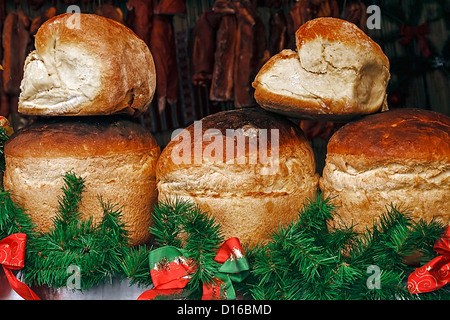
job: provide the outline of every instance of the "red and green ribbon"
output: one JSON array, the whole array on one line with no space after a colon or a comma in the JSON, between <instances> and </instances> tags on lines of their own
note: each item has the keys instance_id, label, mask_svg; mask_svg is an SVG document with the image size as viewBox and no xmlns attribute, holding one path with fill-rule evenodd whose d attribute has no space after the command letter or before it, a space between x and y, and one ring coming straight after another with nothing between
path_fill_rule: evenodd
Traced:
<instances>
[{"instance_id":1,"label":"red and green ribbon","mask_svg":"<svg viewBox=\"0 0 450 320\"><path fill-rule=\"evenodd\" d=\"M195 261L186 257L187 253L182 249L171 246L166 246L154 250L150 252L149 257L151 271L150 271L154 289L147 290L138 297L138 300L146 300L169 297L173 298L177 297L181 297L190 293L184 289L189 282L195 270ZM244 280L249 273L250 268L238 238L233 237L227 240L219 249L214 260L222 265L220 267L215 275L212 283L203 283L203 288L202 300L224 299L233 300L237 297L233 286L233 282L240 282Z\"/></svg>"}]
</instances>

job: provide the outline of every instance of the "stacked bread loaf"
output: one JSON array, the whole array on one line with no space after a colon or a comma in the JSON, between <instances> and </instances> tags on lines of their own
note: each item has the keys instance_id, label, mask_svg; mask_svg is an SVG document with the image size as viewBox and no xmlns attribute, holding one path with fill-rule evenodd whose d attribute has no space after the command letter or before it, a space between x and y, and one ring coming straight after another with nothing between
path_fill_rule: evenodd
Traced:
<instances>
[{"instance_id":1,"label":"stacked bread loaf","mask_svg":"<svg viewBox=\"0 0 450 320\"><path fill-rule=\"evenodd\" d=\"M91 14L63 14L49 20L40 27L35 38L35 49L26 59L19 103L19 113L40 116L32 125L15 133L5 146L5 167L4 188L11 190L15 200L25 208L42 233L52 227L65 172L73 172L85 179L85 188L80 209L83 217L93 217L94 221L99 221L103 214L99 196L122 207L123 220L126 224L130 235L131 245L147 242L150 237L151 211L157 199L155 172L160 149L151 134L137 122L135 117L146 110L152 100L155 89L155 68L152 56L146 44L121 23Z\"/></svg>"},{"instance_id":2,"label":"stacked bread loaf","mask_svg":"<svg viewBox=\"0 0 450 320\"><path fill-rule=\"evenodd\" d=\"M295 118L325 120L352 121L335 132L328 143L326 160L319 186L326 197L331 197L336 205L340 221L361 231L371 227L373 223L390 205L411 210L415 217L428 219L439 218L447 224L450 220L450 118L443 114L417 109L403 109L387 111L386 98L386 89L389 78L389 62L378 45L353 24L334 18L319 18L304 24L296 31L297 51L284 50L270 59L261 69L254 82L256 99L263 108Z\"/></svg>"},{"instance_id":3,"label":"stacked bread loaf","mask_svg":"<svg viewBox=\"0 0 450 320\"><path fill-rule=\"evenodd\" d=\"M194 200L200 207L214 215L223 226L226 236L238 236L243 242L252 243L264 241L279 224L288 222L295 218L305 199L314 195L318 188L313 152L298 126L288 120L305 119L328 121L351 122L335 133L330 142L324 171L320 184L323 193L338 205L337 212L344 224L357 225L357 230L368 229L390 204L412 209L417 217L441 217L444 221L449 221L450 173L449 123L448 116L416 109L388 111L386 90L390 77L388 60L379 46L354 24L335 18L320 18L305 23L296 32L296 51L286 49L272 57L260 70L253 83L255 98L261 108L221 112L207 117L180 132L163 151L158 163L157 178L160 198L179 197ZM250 160L261 157L260 145L268 142L259 133L278 129L278 156L271 162L262 163ZM239 155L239 140L249 142Z\"/></svg>"},{"instance_id":4,"label":"stacked bread loaf","mask_svg":"<svg viewBox=\"0 0 450 320\"><path fill-rule=\"evenodd\" d=\"M295 219L305 200L314 196L319 188L338 205L338 213L344 223L367 228L391 204L410 208L417 217L449 219L450 175L450 122L448 116L417 109L387 111L386 89L390 77L388 60L378 45L356 26L343 20L332 18L321 18L305 23L296 32L297 50L284 50L274 56L263 66L253 82L256 100L261 107L224 111L206 117L179 131L161 153L153 137L132 118L148 108L155 89L155 70L151 54L146 45L122 24L98 16L81 14L75 24L71 15L60 15L45 23L36 35L36 49L26 60L19 109L24 114L44 116L41 120L15 134L5 147L6 164L5 187L12 190L17 201L24 206L42 231L48 230L57 205L57 194L63 183L62 177L65 172L72 171L86 178L86 190L82 203L83 214L99 219L102 213L97 196L123 205L123 218L130 228L133 245L148 241L152 207L157 199L178 198L191 200L215 217L222 226L226 237L237 236L244 243L253 244L266 240L277 227ZM323 177L319 179L312 149L300 128L292 119L336 120L350 122L335 133L329 143Z\"/></svg>"},{"instance_id":5,"label":"stacked bread loaf","mask_svg":"<svg viewBox=\"0 0 450 320\"><path fill-rule=\"evenodd\" d=\"M211 213L222 224L226 236L237 236L245 243L256 243L268 238L270 232L296 218L306 199L314 196L318 187L318 176L312 150L299 127L287 118L304 117L324 120L335 119L345 119L379 111L386 102L386 88L389 77L389 63L379 46L354 25L343 20L323 18L312 21L302 26L296 33L298 51L285 50L271 58L261 69L254 82L256 100L262 107L220 112L202 119L197 126L193 124L174 138L162 152L158 165L157 174L159 198L178 197L194 200L201 208ZM261 161L267 153L273 155L270 161ZM243 151L239 154L239 141L244 141Z\"/></svg>"},{"instance_id":6,"label":"stacked bread loaf","mask_svg":"<svg viewBox=\"0 0 450 320\"><path fill-rule=\"evenodd\" d=\"M315 164L313 152L299 127L283 117L270 113L259 108L248 108L221 112L208 116L179 133L164 149L158 162L157 172L159 199L175 197L194 201L204 210L215 216L216 220L222 225L226 237L237 237L244 243L255 243L268 238L269 233L282 224L288 223L297 217L298 210L306 199L312 197L317 189L319 176L315 172Z\"/></svg>"},{"instance_id":7,"label":"stacked bread loaf","mask_svg":"<svg viewBox=\"0 0 450 320\"><path fill-rule=\"evenodd\" d=\"M272 57L260 70L253 83L255 90L255 99L262 108L286 115L295 118L307 118L321 120L329 119L342 121L350 119L360 115L366 115L379 111L386 103L386 88L390 77L389 70L389 61L379 46L359 28L352 23L334 18L318 18L303 24L296 32L296 43L297 51L286 49Z\"/></svg>"}]
</instances>

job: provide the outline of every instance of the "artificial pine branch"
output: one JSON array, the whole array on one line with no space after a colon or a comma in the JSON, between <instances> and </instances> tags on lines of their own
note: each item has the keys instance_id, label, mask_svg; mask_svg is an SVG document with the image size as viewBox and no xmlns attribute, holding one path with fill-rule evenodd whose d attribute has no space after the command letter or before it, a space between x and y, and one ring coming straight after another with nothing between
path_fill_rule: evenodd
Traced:
<instances>
[{"instance_id":1,"label":"artificial pine branch","mask_svg":"<svg viewBox=\"0 0 450 320\"><path fill-rule=\"evenodd\" d=\"M97 226L96 235L97 246L103 248L105 260L110 262L108 268L109 268L115 271L120 271L123 257L128 253L128 247L130 244L129 237L129 233L126 228L126 224L122 222L121 218L122 216L121 209L117 204L113 204L110 202L104 202L100 195L99 200L102 206L103 212L103 217L101 223ZM113 243L115 247L108 247ZM110 272L110 270L105 270L105 272Z\"/></svg>"},{"instance_id":2,"label":"artificial pine branch","mask_svg":"<svg viewBox=\"0 0 450 320\"><path fill-rule=\"evenodd\" d=\"M374 225L373 229L361 234L354 233L352 225L329 230L327 226L330 221L337 218L329 199L323 199L321 194L304 204L297 220L285 226L280 226L271 236L267 244L262 244L249 251L250 264L253 268L250 277L243 290L250 293L253 299L378 299L415 298L407 292L404 280L413 270L403 262L405 255L420 251L429 251L429 247L444 233L445 225L434 220L427 222L421 220L414 222L410 213L394 207L389 208ZM382 288L372 288L368 286L367 281L370 275L367 271L370 266L378 267L380 271L379 280Z\"/></svg>"},{"instance_id":3,"label":"artificial pine branch","mask_svg":"<svg viewBox=\"0 0 450 320\"><path fill-rule=\"evenodd\" d=\"M191 293L190 298L194 298L201 295L202 284L212 283L214 274L218 271L219 264L213 260L218 249L224 240L220 225L215 221L214 217L204 212L197 206L188 201L178 198L174 198L159 202L154 211L153 220L153 225L150 229L155 238L155 243L160 246L169 245L184 249L187 254L187 258L194 260L193 271L188 286L188 292Z\"/></svg>"},{"instance_id":4,"label":"artificial pine branch","mask_svg":"<svg viewBox=\"0 0 450 320\"><path fill-rule=\"evenodd\" d=\"M140 245L135 247L131 247L128 252L124 257L121 264L121 267L125 277L130 279L130 285L137 284L140 286L147 287L152 284L152 280L150 275L149 256L149 252L151 249L144 245Z\"/></svg>"},{"instance_id":5,"label":"artificial pine branch","mask_svg":"<svg viewBox=\"0 0 450 320\"><path fill-rule=\"evenodd\" d=\"M30 239L36 234L35 230L35 226L31 219L24 209L12 200L10 191L0 191L0 240L14 233L21 232L26 233Z\"/></svg>"},{"instance_id":6,"label":"artificial pine branch","mask_svg":"<svg viewBox=\"0 0 450 320\"><path fill-rule=\"evenodd\" d=\"M68 267L74 265L81 269L80 289L87 289L96 284L103 282L113 274L121 269L122 260L128 251L127 245L128 241L124 223L120 223L121 213L118 207L109 203L105 203L99 197L103 210L103 219L99 224L95 224L91 218L81 220L80 203L84 186L84 180L72 173L67 173L64 178L63 196L59 200L58 211L54 220L54 227L47 233L39 234L33 241L33 245L27 248L27 263L22 273L25 282L40 285L44 284L50 287L66 287L68 276Z\"/></svg>"},{"instance_id":7,"label":"artificial pine branch","mask_svg":"<svg viewBox=\"0 0 450 320\"><path fill-rule=\"evenodd\" d=\"M193 209L195 205L190 202L177 198L168 198L160 202L154 207L153 220L153 224L150 228L151 233L155 236L154 241L156 245L163 246L174 246L180 248L182 247L182 240L180 236L183 227L182 216L187 212Z\"/></svg>"},{"instance_id":8,"label":"artificial pine branch","mask_svg":"<svg viewBox=\"0 0 450 320\"><path fill-rule=\"evenodd\" d=\"M81 177L77 177L74 173L68 171L63 178L64 182L64 187L62 188L63 196L58 196L58 207L56 215L53 219L55 229L61 228L63 232L68 226L68 225L76 223L80 218L81 213L79 212L79 208L81 201L82 197L82 193L84 189L84 181Z\"/></svg>"},{"instance_id":9,"label":"artificial pine branch","mask_svg":"<svg viewBox=\"0 0 450 320\"><path fill-rule=\"evenodd\" d=\"M191 210L187 211L185 215L181 215L184 219L183 228L186 233L186 243L184 248L189 254L187 256L195 261L194 266L195 270L189 282L189 288L195 291L201 288L202 284L212 284L213 278L220 265L213 260L217 252L224 240L220 225L215 221L214 217L203 212L198 206L194 206Z\"/></svg>"}]
</instances>

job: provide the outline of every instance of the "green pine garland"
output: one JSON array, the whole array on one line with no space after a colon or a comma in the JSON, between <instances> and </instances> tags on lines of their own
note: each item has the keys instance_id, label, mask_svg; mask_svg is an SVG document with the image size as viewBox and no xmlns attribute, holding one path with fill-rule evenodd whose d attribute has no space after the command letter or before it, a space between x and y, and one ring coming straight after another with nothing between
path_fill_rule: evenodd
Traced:
<instances>
[{"instance_id":1,"label":"green pine garland","mask_svg":"<svg viewBox=\"0 0 450 320\"><path fill-rule=\"evenodd\" d=\"M404 264L404 256L418 251L423 254L423 260L428 261L437 254L432 249L433 243L443 234L445 226L435 220L428 222L421 220L414 222L409 212L393 207L388 208L378 223L374 223L373 229L361 234L354 232L352 226L329 230L326 223L335 218L335 209L329 199L323 199L319 193L314 200L309 200L300 212L297 220L285 226L281 226L272 234L269 243L252 248L249 253L250 265L253 266L252 278L244 284L243 292L248 292L253 299L380 299L406 299L419 298L408 293L405 282L406 278L414 269ZM375 268L380 271L379 280L380 288L375 288L366 282L372 273L367 272ZM428 296L450 297L448 292L442 290Z\"/></svg>"},{"instance_id":2,"label":"green pine garland","mask_svg":"<svg viewBox=\"0 0 450 320\"><path fill-rule=\"evenodd\" d=\"M328 228L331 221L338 218L331 200L324 198L320 193L303 205L296 220L287 225L281 225L271 233L268 242L244 249L250 264L251 272L244 282L235 285L236 289L247 299L450 299L450 289L444 288L427 294L411 295L406 288L406 278L415 269L404 263L404 257L417 252L421 253L425 263L437 255L433 250L433 243L444 233L445 225L436 221L413 220L410 212L390 206L372 229L360 234L354 231L353 226L345 226L333 229ZM152 284L148 257L150 251L156 247L169 245L183 248L198 265L187 287L185 298L194 299L201 298L202 283L210 283L219 266L213 259L224 239L221 227L213 217L192 203L178 199L161 201L154 207L153 224L150 230L154 237L153 245L130 246L125 224L121 220L121 211L117 204L106 203L99 197L104 213L102 221L96 224L90 219L81 219L80 205L84 188L84 180L69 171L64 177L64 183L52 229L47 233L40 233L24 209L12 200L11 191L0 191L0 239L17 232L27 233L26 265L21 271L22 278L27 284L44 285L51 287L66 287L69 275L68 268L75 264L81 271L81 289L86 290L94 285L107 281L114 275L131 280L131 284L138 284L146 287ZM380 272L377 281L381 287L372 286L368 280L374 268Z\"/></svg>"},{"instance_id":3,"label":"green pine garland","mask_svg":"<svg viewBox=\"0 0 450 320\"><path fill-rule=\"evenodd\" d=\"M252 270L246 281L234 285L248 299L407 299L449 299L450 293L445 288L434 292L417 296L410 295L406 290L405 279L414 269L404 264L404 256L420 250L424 261L430 261L436 254L432 249L433 242L442 235L445 226L435 220L428 222L421 220L415 222L407 211L401 211L394 207L389 208L374 227L362 234L354 232L352 226L328 230L328 223L335 218L335 209L330 200L319 195L308 201L300 211L297 219L288 225L281 226L271 234L269 242L245 249ZM63 196L59 200L58 212L54 220L54 226L49 233L37 233L27 213L12 200L9 192L0 192L0 234L2 238L16 232L24 232L28 234L26 258L27 263L22 272L23 279L26 283L54 287L65 287L68 276L67 268L73 264L81 269L81 289L85 290L96 284L106 281L114 274L132 279L131 283L147 286L151 284L148 254L153 248L145 246L129 247L125 226L120 220L121 214L118 206L102 202L105 218L97 225L90 219L81 220L79 209L85 181L71 172L64 176ZM198 264L187 289L190 300L201 297L201 283L210 283L219 265L212 260L224 239L220 227L213 217L202 211L195 204L177 199L159 202L155 209L152 231L155 246L173 245L185 249ZM366 282L371 274L367 271L369 266L376 266L380 272L379 282L382 288L370 288Z\"/></svg>"},{"instance_id":4,"label":"green pine garland","mask_svg":"<svg viewBox=\"0 0 450 320\"><path fill-rule=\"evenodd\" d=\"M38 285L46 285L50 287L65 287L68 279L70 266L77 266L81 272L81 287L76 289L87 289L96 284L103 282L117 272L121 272L121 265L123 258L128 252L128 239L126 235L125 226L121 221L121 211L117 206L105 202L100 198L104 214L101 222L97 225L90 219L81 220L80 204L84 187L84 180L72 173L67 173L64 178L63 196L59 198L59 204L53 227L48 233L32 233L28 236L25 267L22 271L23 280L27 283Z\"/></svg>"},{"instance_id":5,"label":"green pine garland","mask_svg":"<svg viewBox=\"0 0 450 320\"><path fill-rule=\"evenodd\" d=\"M335 209L330 200L319 194L304 205L295 221L279 228L271 234L267 243L245 248L252 270L246 281L234 285L248 299L411 299L450 298L448 289L418 296L411 295L406 291L405 279L414 270L403 262L404 256L419 250L423 255L423 260L428 261L437 254L432 250L433 242L442 235L445 226L434 220L427 222L421 220L414 222L408 212L401 211L394 207L389 208L373 229L361 234L354 232L352 226L329 230L327 226L335 216ZM80 220L79 204L82 200L83 180L72 173L64 176L65 185L54 222L54 227L46 234L34 232L34 226L25 211L12 201L9 192L0 192L0 235L4 237L15 232L24 232L28 234L26 258L27 263L22 271L23 279L28 284L46 285L52 287L65 287L68 276L67 269L71 264L80 267L82 275L82 289L87 289L96 284L106 281L114 274L131 279L131 283L147 286L151 284L148 254L154 247L143 246L129 247L125 226L120 220L121 214L117 206L102 202L104 211L104 219L96 226L91 219ZM155 208L153 231L155 246L173 245L185 249L198 265L188 286L189 298L195 299L201 297L201 284L210 282L219 265L212 260L224 239L220 225L209 215L190 202L178 200L160 201ZM376 266L380 271L381 289L370 289L367 284L369 266Z\"/></svg>"},{"instance_id":6,"label":"green pine garland","mask_svg":"<svg viewBox=\"0 0 450 320\"><path fill-rule=\"evenodd\" d=\"M5 169L5 163L4 150L4 146L6 142L9 138L4 128L2 127L0 127L0 172L3 172Z\"/></svg>"},{"instance_id":7,"label":"green pine garland","mask_svg":"<svg viewBox=\"0 0 450 320\"><path fill-rule=\"evenodd\" d=\"M216 221L214 217L200 210L198 206L190 202L184 200L178 199L169 199L160 202L155 208L153 216L153 225L150 229L155 238L155 244L159 246L173 246L184 249L187 253L186 258L194 260L193 270L195 270L192 274L186 290L186 295L190 299L197 299L202 296L202 283L211 283L220 266L214 259L218 249L224 240L221 227Z\"/></svg>"},{"instance_id":8,"label":"green pine garland","mask_svg":"<svg viewBox=\"0 0 450 320\"><path fill-rule=\"evenodd\" d=\"M33 238L35 234L34 230L35 226L32 222L26 211L13 201L11 197L10 192L6 191L0 191L0 240L14 233L20 233L18 232L26 233L29 237Z\"/></svg>"}]
</instances>

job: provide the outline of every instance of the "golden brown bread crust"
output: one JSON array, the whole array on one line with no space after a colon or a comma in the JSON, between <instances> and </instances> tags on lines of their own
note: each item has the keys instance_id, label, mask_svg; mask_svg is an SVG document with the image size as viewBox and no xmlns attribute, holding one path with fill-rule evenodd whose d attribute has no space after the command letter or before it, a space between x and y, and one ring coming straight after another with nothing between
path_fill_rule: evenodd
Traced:
<instances>
[{"instance_id":1,"label":"golden brown bread crust","mask_svg":"<svg viewBox=\"0 0 450 320\"><path fill-rule=\"evenodd\" d=\"M338 121L347 120L362 115L370 114L378 111L386 106L386 88L390 77L389 70L389 61L377 43L376 43L354 24L340 19L332 18L317 18L302 25L296 32L297 51L286 49L270 58L260 70L252 85L255 89L255 99L262 108L291 117L298 118Z\"/></svg>"},{"instance_id":2,"label":"golden brown bread crust","mask_svg":"<svg viewBox=\"0 0 450 320\"><path fill-rule=\"evenodd\" d=\"M5 146L5 154L17 158L38 158L83 157L106 156L124 153L138 153L159 148L153 136L142 126L129 119L114 116L108 117L94 116L92 117L52 117L46 118L16 132L7 142Z\"/></svg>"},{"instance_id":3,"label":"golden brown bread crust","mask_svg":"<svg viewBox=\"0 0 450 320\"><path fill-rule=\"evenodd\" d=\"M348 124L341 128L333 135L328 144L326 162L320 182L320 187L326 196L333 197L333 201L338 207L337 212L342 222L348 225L356 224L356 231L363 231L379 218L391 204L402 209L409 209L416 218L430 219L435 218L446 223L450 223L450 117L431 111L416 109L398 109L364 117L366 118Z\"/></svg>"},{"instance_id":4,"label":"golden brown bread crust","mask_svg":"<svg viewBox=\"0 0 450 320\"><path fill-rule=\"evenodd\" d=\"M158 162L157 173L159 199L177 197L194 201L204 210L213 215L222 226L226 236L238 236L243 243L256 243L268 238L268 233L279 225L293 221L306 198L314 195L318 185L318 176L315 172L315 165L313 152L299 127L287 120L258 108L245 109L221 112L206 117L201 121L203 137L199 134L195 135L194 125L188 126L183 137L191 136L188 147L191 152L190 160L185 163L175 163L172 158L173 153L179 152L178 147L183 144L182 133L171 141L163 151ZM279 134L278 156L267 162L261 161L262 153L255 146L266 142L269 156L276 150L276 141L272 139L270 129L277 129ZM246 136L246 147L241 158L237 156L237 140L227 137L227 129L237 130L242 129L241 137ZM216 138L220 139L224 135L222 157L214 157L210 149ZM226 157L227 142L231 140L235 152L232 160ZM202 143L197 150L201 150L200 161L195 162L196 147L197 143ZM267 142L261 135L262 129L268 130ZM239 164L244 158L246 163ZM250 159L259 159L252 163ZM209 141L212 134L215 138ZM217 129L216 133L210 130ZM257 139L252 141L256 134Z\"/></svg>"},{"instance_id":5,"label":"golden brown bread crust","mask_svg":"<svg viewBox=\"0 0 450 320\"><path fill-rule=\"evenodd\" d=\"M335 100L327 98L315 99L317 98L306 98L300 99L294 96L276 92L258 84L259 80L257 77L252 85L256 88L254 95L255 99L264 109L290 117L299 118L333 121L347 120L367 113L360 109L355 101L348 99ZM285 59L297 59L297 53L289 49L285 49L278 54L270 58L263 66L258 73L263 74L269 72L273 68L275 63Z\"/></svg>"},{"instance_id":6,"label":"golden brown bread crust","mask_svg":"<svg viewBox=\"0 0 450 320\"><path fill-rule=\"evenodd\" d=\"M19 112L31 115L106 115L120 113L138 115L146 111L152 100L156 85L155 67L152 55L146 44L131 30L119 22L93 14L67 14L57 15L45 22L39 29L35 37L35 50L29 56L25 64L24 79L21 86L22 90L19 103Z\"/></svg>"},{"instance_id":7,"label":"golden brown bread crust","mask_svg":"<svg viewBox=\"0 0 450 320\"><path fill-rule=\"evenodd\" d=\"M327 153L363 157L372 163L403 161L409 159L423 162L442 161L446 162L450 161L450 117L436 112L412 108L410 109L397 109L368 116L358 121L352 122L339 129L331 138L327 147Z\"/></svg>"},{"instance_id":8,"label":"golden brown bread crust","mask_svg":"<svg viewBox=\"0 0 450 320\"><path fill-rule=\"evenodd\" d=\"M382 59L382 63L389 68L389 61L379 45L370 38L370 37L354 24L344 20L330 17L326 17L322 18L314 19L300 26L296 33L296 43L298 51L307 42L320 38L331 42L336 41L342 42L348 45L352 45L356 47L367 47L374 51L374 53L378 58Z\"/></svg>"},{"instance_id":9,"label":"golden brown bread crust","mask_svg":"<svg viewBox=\"0 0 450 320\"><path fill-rule=\"evenodd\" d=\"M201 119L202 129L201 135L196 135L194 131L194 125L190 125L185 129L194 141L191 145L191 163L195 163L195 142L202 142L202 148L203 162L206 163L214 162L214 160L209 158L204 152L214 140L208 141L202 137L208 129L219 129L221 133L226 138L227 130L246 129L263 129L268 130L267 142L267 147L270 151L272 141L270 134L270 129L275 129L279 130L279 145L280 153L293 153L302 152L306 155L309 151L309 145L303 133L299 127L275 114L272 114L259 108L246 108L246 109L221 112L205 117ZM163 177L168 172L172 172L176 170L188 168L192 164L174 163L170 155L182 140L174 138L163 150L158 165L158 176ZM250 148L245 148L245 157L249 158ZM314 162L314 158L307 157L310 166ZM292 145L302 147L298 150L292 149ZM223 162L226 162L226 152L223 152ZM222 144L226 147L226 141Z\"/></svg>"},{"instance_id":10,"label":"golden brown bread crust","mask_svg":"<svg viewBox=\"0 0 450 320\"><path fill-rule=\"evenodd\" d=\"M138 124L126 119L111 117L64 117L60 118L52 117L15 133L9 140L5 149L5 157L6 167L4 179L5 190L11 190L13 198L26 209L39 231L46 232L53 226L52 221L56 211L65 173L70 171L85 179L85 188L80 208L83 218L92 217L96 223L102 218L103 212L98 197L102 196L103 201L109 201L122 207L123 220L127 225L132 245L148 242L150 238L151 212L157 200L156 177L156 163L160 152L159 147L149 132Z\"/></svg>"}]
</instances>

